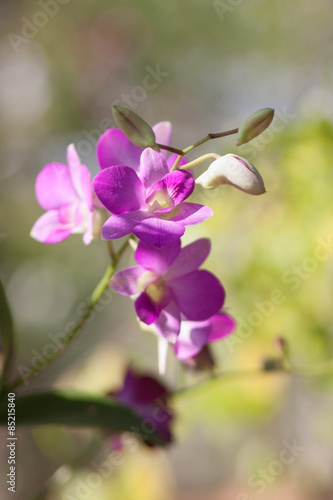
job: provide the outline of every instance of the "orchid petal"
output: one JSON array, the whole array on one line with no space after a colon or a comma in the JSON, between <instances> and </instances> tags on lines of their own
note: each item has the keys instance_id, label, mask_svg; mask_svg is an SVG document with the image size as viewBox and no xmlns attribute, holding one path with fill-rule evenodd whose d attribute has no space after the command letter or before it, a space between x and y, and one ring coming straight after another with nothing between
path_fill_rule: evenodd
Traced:
<instances>
[{"instance_id":1,"label":"orchid petal","mask_svg":"<svg viewBox=\"0 0 333 500\"><path fill-rule=\"evenodd\" d=\"M148 189L154 184L162 179L169 171L167 164L162 154L157 152L150 148L146 148L141 155L139 171L139 176L145 188Z\"/></svg>"},{"instance_id":2,"label":"orchid petal","mask_svg":"<svg viewBox=\"0 0 333 500\"><path fill-rule=\"evenodd\" d=\"M35 186L37 201L44 210L50 210L59 208L60 206L76 202L78 197L73 185L69 170L67 165L59 163L52 163L47 165L46 165L38 175L36 181L36 186Z\"/></svg>"},{"instance_id":3,"label":"orchid petal","mask_svg":"<svg viewBox=\"0 0 333 500\"><path fill-rule=\"evenodd\" d=\"M168 284L172 291L175 301L186 318L190 320L199 321L207 319L216 313L221 307L224 301L225 295L224 289L216 277L207 271L203 270L198 270L186 275L168 281Z\"/></svg>"},{"instance_id":4,"label":"orchid petal","mask_svg":"<svg viewBox=\"0 0 333 500\"><path fill-rule=\"evenodd\" d=\"M155 193L159 191L168 195L172 201L174 205L177 205L190 196L193 191L195 184L194 178L190 172L177 170L166 174L163 179L152 186L151 190L149 191L147 201L154 196Z\"/></svg>"},{"instance_id":5,"label":"orchid petal","mask_svg":"<svg viewBox=\"0 0 333 500\"><path fill-rule=\"evenodd\" d=\"M97 174L93 181L94 189L98 197L106 208L110 211L116 214L120 214L139 209L145 206L145 190L137 174L132 168L125 166L115 166L106 168Z\"/></svg>"},{"instance_id":6,"label":"orchid petal","mask_svg":"<svg viewBox=\"0 0 333 500\"><path fill-rule=\"evenodd\" d=\"M177 341L173 347L175 353L177 357L181 360L187 359L192 357L199 353L202 347L208 342L209 336L211 330L211 326L208 321L202 322L182 321L181 326L180 333L178 337Z\"/></svg>"},{"instance_id":7,"label":"orchid petal","mask_svg":"<svg viewBox=\"0 0 333 500\"><path fill-rule=\"evenodd\" d=\"M194 225L202 222L214 215L213 211L208 206L188 202L184 202L177 206L177 207L172 218L173 221L177 222L177 221L181 222L185 225Z\"/></svg>"},{"instance_id":8,"label":"orchid petal","mask_svg":"<svg viewBox=\"0 0 333 500\"><path fill-rule=\"evenodd\" d=\"M150 216L137 224L133 230L133 233L140 239L153 246L160 248L177 240L184 234L185 230L182 224L173 222L173 220L167 220L154 216Z\"/></svg>"},{"instance_id":9,"label":"orchid petal","mask_svg":"<svg viewBox=\"0 0 333 500\"><path fill-rule=\"evenodd\" d=\"M167 270L174 259L176 258L180 251L181 243L179 238L176 241L172 243L161 248L157 248L143 241L140 241L135 254L135 258L136 262L149 271L153 271L161 276Z\"/></svg>"},{"instance_id":10,"label":"orchid petal","mask_svg":"<svg viewBox=\"0 0 333 500\"><path fill-rule=\"evenodd\" d=\"M58 210L50 210L45 213L37 220L32 229L29 235L38 241L48 244L57 243L62 241L66 239L72 232L72 226L66 225L59 222L59 215Z\"/></svg>"},{"instance_id":11,"label":"orchid petal","mask_svg":"<svg viewBox=\"0 0 333 500\"><path fill-rule=\"evenodd\" d=\"M165 274L165 279L169 280L181 276L185 275L198 269L208 256L211 248L210 240L206 238L202 238L192 243L181 249L177 257L173 261L168 270Z\"/></svg>"},{"instance_id":12,"label":"orchid petal","mask_svg":"<svg viewBox=\"0 0 333 500\"><path fill-rule=\"evenodd\" d=\"M161 313L161 309L154 303L146 293L142 293L135 302L135 306L136 312L140 320L141 321L149 325L155 323Z\"/></svg>"},{"instance_id":13,"label":"orchid petal","mask_svg":"<svg viewBox=\"0 0 333 500\"><path fill-rule=\"evenodd\" d=\"M168 121L163 121L165 122L160 122L156 124L153 128L153 129L155 136L156 142L162 145L164 145L168 146L171 144L172 134L172 127L170 122ZM163 151L161 153L166 160L168 153L166 150L161 150Z\"/></svg>"},{"instance_id":14,"label":"orchid petal","mask_svg":"<svg viewBox=\"0 0 333 500\"><path fill-rule=\"evenodd\" d=\"M81 200L85 202L89 210L92 210L93 206L92 199L92 192L91 177L90 172L86 166L81 164L79 157L73 144L70 144L67 149L67 161L69 168L72 183L75 189L78 196Z\"/></svg>"},{"instance_id":15,"label":"orchid petal","mask_svg":"<svg viewBox=\"0 0 333 500\"><path fill-rule=\"evenodd\" d=\"M219 313L215 315L210 319L211 325L211 329L208 341L211 342L221 339L228 335L234 331L236 327L236 321L230 316L223 313Z\"/></svg>"},{"instance_id":16,"label":"orchid petal","mask_svg":"<svg viewBox=\"0 0 333 500\"><path fill-rule=\"evenodd\" d=\"M97 145L97 156L99 164L102 169L116 165L126 165L136 170L138 169L140 162L140 157L143 149L135 146L120 129L108 129L99 139Z\"/></svg>"},{"instance_id":17,"label":"orchid petal","mask_svg":"<svg viewBox=\"0 0 333 500\"><path fill-rule=\"evenodd\" d=\"M168 305L161 311L161 313L154 326L159 334L166 338L169 342L173 343L176 342L179 333L180 327L180 312L178 307L174 301L170 301Z\"/></svg>"},{"instance_id":18,"label":"orchid petal","mask_svg":"<svg viewBox=\"0 0 333 500\"><path fill-rule=\"evenodd\" d=\"M103 239L110 240L117 239L127 235L134 231L134 229L139 222L147 216L147 214L140 210L134 211L118 215L113 215L107 220L103 226L101 234Z\"/></svg>"},{"instance_id":19,"label":"orchid petal","mask_svg":"<svg viewBox=\"0 0 333 500\"><path fill-rule=\"evenodd\" d=\"M122 270L118 272L111 278L110 283L113 288L119 293L123 295L135 295L139 293L138 282L140 278L146 271L145 269L140 266L133 266Z\"/></svg>"}]
</instances>

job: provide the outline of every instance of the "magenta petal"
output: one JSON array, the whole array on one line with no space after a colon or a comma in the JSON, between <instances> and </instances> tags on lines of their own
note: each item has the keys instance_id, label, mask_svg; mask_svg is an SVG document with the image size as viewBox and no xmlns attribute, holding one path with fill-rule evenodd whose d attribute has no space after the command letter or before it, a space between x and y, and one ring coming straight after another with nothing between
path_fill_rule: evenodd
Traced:
<instances>
[{"instance_id":1,"label":"magenta petal","mask_svg":"<svg viewBox=\"0 0 333 500\"><path fill-rule=\"evenodd\" d=\"M211 328L209 321L201 322L182 321L181 326L180 333L174 346L174 350L177 357L181 360L187 359L192 357L199 353L201 349L208 341Z\"/></svg>"},{"instance_id":2,"label":"magenta petal","mask_svg":"<svg viewBox=\"0 0 333 500\"><path fill-rule=\"evenodd\" d=\"M166 121L162 122L160 122L156 124L153 128L154 133L156 142L160 144L169 146L171 144L172 134L172 127L170 122ZM161 149L162 154L165 159L167 158L168 152L165 150Z\"/></svg>"},{"instance_id":3,"label":"magenta petal","mask_svg":"<svg viewBox=\"0 0 333 500\"><path fill-rule=\"evenodd\" d=\"M140 320L141 321L149 325L155 323L161 313L161 309L154 303L146 293L142 293L135 302L135 306L136 312Z\"/></svg>"},{"instance_id":4,"label":"magenta petal","mask_svg":"<svg viewBox=\"0 0 333 500\"><path fill-rule=\"evenodd\" d=\"M72 226L65 225L59 222L59 215L58 210L49 210L38 219L34 225L30 233L30 236L38 241L48 244L58 243L66 239L72 232Z\"/></svg>"},{"instance_id":5,"label":"magenta petal","mask_svg":"<svg viewBox=\"0 0 333 500\"><path fill-rule=\"evenodd\" d=\"M45 210L56 209L63 205L74 203L79 199L73 185L69 169L66 164L56 163L52 163L45 166L41 172L37 176L35 189L37 199L41 207Z\"/></svg>"},{"instance_id":6,"label":"magenta petal","mask_svg":"<svg viewBox=\"0 0 333 500\"><path fill-rule=\"evenodd\" d=\"M173 300L161 311L161 313L155 324L155 327L158 333L164 337L170 342L175 342L179 333L180 327L180 312L178 307Z\"/></svg>"},{"instance_id":7,"label":"magenta petal","mask_svg":"<svg viewBox=\"0 0 333 500\"><path fill-rule=\"evenodd\" d=\"M167 194L171 199L174 205L177 205L190 196L193 191L195 183L192 175L190 172L177 170L166 174L162 180L153 185L148 195L148 199L153 196L156 191L161 191Z\"/></svg>"},{"instance_id":8,"label":"magenta petal","mask_svg":"<svg viewBox=\"0 0 333 500\"><path fill-rule=\"evenodd\" d=\"M96 194L106 208L113 213L120 214L139 209L145 205L145 191L141 181L136 173L132 168L125 166L115 166L106 168L97 174L93 181L93 186Z\"/></svg>"},{"instance_id":9,"label":"magenta petal","mask_svg":"<svg viewBox=\"0 0 333 500\"><path fill-rule=\"evenodd\" d=\"M108 129L99 139L97 146L97 156L99 164L102 169L116 165L126 165L136 170L138 169L140 162L140 157L143 150L131 143L124 133L119 129Z\"/></svg>"},{"instance_id":10,"label":"magenta petal","mask_svg":"<svg viewBox=\"0 0 333 500\"><path fill-rule=\"evenodd\" d=\"M178 206L174 216L172 220L181 222L185 225L192 225L200 223L204 221L214 215L213 211L208 207L203 205L192 203L187 202L183 202Z\"/></svg>"},{"instance_id":11,"label":"magenta petal","mask_svg":"<svg viewBox=\"0 0 333 500\"><path fill-rule=\"evenodd\" d=\"M168 280L168 284L172 291L176 303L187 319L195 321L201 321L209 318L219 311L224 301L225 295L224 289L216 277L207 271L203 270L199 270L172 280Z\"/></svg>"},{"instance_id":12,"label":"magenta petal","mask_svg":"<svg viewBox=\"0 0 333 500\"><path fill-rule=\"evenodd\" d=\"M140 239L153 246L160 248L177 240L184 234L185 230L181 223L174 223L173 220L165 220L155 216L151 216L138 223L133 230L133 233Z\"/></svg>"},{"instance_id":13,"label":"magenta petal","mask_svg":"<svg viewBox=\"0 0 333 500\"><path fill-rule=\"evenodd\" d=\"M234 331L236 327L236 322L231 316L221 313L215 315L210 319L211 329L208 341L211 342L223 338Z\"/></svg>"},{"instance_id":14,"label":"magenta petal","mask_svg":"<svg viewBox=\"0 0 333 500\"><path fill-rule=\"evenodd\" d=\"M179 155L176 154L172 154L167 160L167 164L170 171L175 162ZM187 159L184 157L183 157L179 164L179 168L180 167L188 163Z\"/></svg>"},{"instance_id":15,"label":"magenta petal","mask_svg":"<svg viewBox=\"0 0 333 500\"><path fill-rule=\"evenodd\" d=\"M179 238L176 241L172 243L161 248L156 248L156 247L142 241L139 242L137 249L135 253L135 260L144 268L148 270L153 271L161 276L168 269L172 261L176 258L180 251L181 243Z\"/></svg>"},{"instance_id":16,"label":"magenta petal","mask_svg":"<svg viewBox=\"0 0 333 500\"><path fill-rule=\"evenodd\" d=\"M162 179L169 171L167 164L162 154L157 152L150 148L146 148L141 155L139 172L139 176L142 182L146 189L148 189L154 184Z\"/></svg>"},{"instance_id":17,"label":"magenta petal","mask_svg":"<svg viewBox=\"0 0 333 500\"><path fill-rule=\"evenodd\" d=\"M118 272L111 278L110 283L113 288L119 293L123 295L135 295L139 293L138 282L140 278L146 271L140 266L134 266L122 270Z\"/></svg>"},{"instance_id":18,"label":"magenta petal","mask_svg":"<svg viewBox=\"0 0 333 500\"><path fill-rule=\"evenodd\" d=\"M172 263L165 275L165 279L172 279L187 274L196 270L205 261L209 254L211 246L210 240L206 238L202 238L192 243L181 249L180 253L177 257Z\"/></svg>"},{"instance_id":19,"label":"magenta petal","mask_svg":"<svg viewBox=\"0 0 333 500\"><path fill-rule=\"evenodd\" d=\"M102 228L102 238L109 240L117 239L127 235L133 232L135 226L143 219L148 215L145 212L138 210L127 213L118 215L112 215L105 223Z\"/></svg>"}]
</instances>

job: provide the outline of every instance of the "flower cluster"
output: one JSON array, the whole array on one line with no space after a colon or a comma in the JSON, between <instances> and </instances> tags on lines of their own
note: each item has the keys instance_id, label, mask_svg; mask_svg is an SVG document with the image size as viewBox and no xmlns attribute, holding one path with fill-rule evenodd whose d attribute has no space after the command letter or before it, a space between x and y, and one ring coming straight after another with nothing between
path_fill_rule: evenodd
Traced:
<instances>
[{"instance_id":1,"label":"flower cluster","mask_svg":"<svg viewBox=\"0 0 333 500\"><path fill-rule=\"evenodd\" d=\"M249 194L258 195L265 192L264 183L258 171L246 160L230 153L221 157L213 153L188 163L184 154L211 138L221 137L229 133L213 134L184 150L177 150L171 147L172 130L170 122L160 122L152 128L135 113L120 107L116 111L115 117L120 128L108 130L100 137L97 146L97 157L100 170L91 183L89 171L80 161L73 145L69 146L67 154L67 165L59 163L47 164L37 178L36 185L37 200L46 213L39 218L31 232L32 237L45 243L55 243L63 240L73 233L84 233L83 239L86 244L99 235L106 240L115 240L132 234L138 239L134 255L137 265L116 272L111 279L111 285L118 293L133 297L137 318L141 324L150 325L159 340L159 368L163 373L169 343L178 359L190 365L199 364L199 359L209 356L208 344L223 338L235 330L235 320L223 310L225 299L225 290L216 276L201 267L210 252L210 241L206 238L199 239L186 246L182 246L181 239L188 225L200 224L214 214L210 207L187 201L197 185L211 189L223 184L229 184ZM112 396L133 409L143 417L149 417L156 408L156 399L162 400L168 393L158 382L149 377L136 377L130 369L126 375L124 388ZM243 144L260 133L273 119L273 110L265 109L250 117L239 129L238 143ZM216 158L209 168L195 181L191 168L208 157ZM169 429L171 415L165 406L163 424L157 430L167 443L172 438ZM111 213L101 229L98 220L98 206Z\"/></svg>"}]
</instances>

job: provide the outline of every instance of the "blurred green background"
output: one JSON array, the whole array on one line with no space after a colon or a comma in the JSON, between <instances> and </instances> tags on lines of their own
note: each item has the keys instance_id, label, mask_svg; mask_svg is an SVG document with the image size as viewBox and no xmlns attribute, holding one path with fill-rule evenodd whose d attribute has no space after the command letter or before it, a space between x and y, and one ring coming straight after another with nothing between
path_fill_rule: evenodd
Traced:
<instances>
[{"instance_id":1,"label":"blurred green background","mask_svg":"<svg viewBox=\"0 0 333 500\"><path fill-rule=\"evenodd\" d=\"M256 369L266 357L280 355L276 338L282 335L289 343L291 361L300 369L310 367L318 371L328 368L333 356L332 298L333 254L333 12L330 0L287 0L152 1L78 0L0 1L0 143L1 149L0 274L5 283L16 323L18 340L16 369L23 370L37 360L54 335L61 334L79 314L109 261L104 242L96 241L86 248L79 234L54 247L41 245L29 237L30 229L42 212L34 196L35 177L46 163L65 160L66 145L73 142L93 175L98 171L94 148L100 134L112 124L112 103L130 106L151 124L170 119L174 129L173 146L185 147L209 133L237 127L246 117L261 107L274 107L277 114L269 130L249 144L236 148L234 138L207 143L199 152L237 153L253 162L265 180L267 194L256 198L226 187L208 193L198 188L192 199L212 206L216 217L186 230L185 243L206 235L212 239L212 252L205 266L219 276L227 291L227 309L240 323L235 336L213 347L219 363L224 370ZM202 389L177 398L176 442L167 451L139 449L125 453L123 463L106 477L90 478L110 452L108 441L97 453L88 449L94 433L50 427L19 430L17 499L167 500L251 500L255 499L320 500L333 498L333 378L328 369L326 376L296 377L275 374L219 380ZM128 360L139 368L157 372L155 339L138 328L132 303L123 297L110 294L106 303L62 357L20 392L49 387L76 387L101 393L119 385ZM181 371L170 354L166 378L171 388L176 388ZM284 465L278 457L294 440L300 448L290 463ZM1 448L2 474L7 471L7 449ZM155 75L156 84L147 88L147 74ZM4 485L1 499L12 498ZM123 267L133 261L129 255L122 260ZM196 379L186 374L187 384Z\"/></svg>"}]
</instances>

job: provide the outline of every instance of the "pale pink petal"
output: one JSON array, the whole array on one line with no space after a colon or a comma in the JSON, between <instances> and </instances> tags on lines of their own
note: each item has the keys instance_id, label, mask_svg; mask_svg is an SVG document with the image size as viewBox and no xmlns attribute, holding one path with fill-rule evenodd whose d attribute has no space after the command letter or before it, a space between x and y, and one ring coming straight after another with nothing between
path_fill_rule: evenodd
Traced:
<instances>
[{"instance_id":1,"label":"pale pink petal","mask_svg":"<svg viewBox=\"0 0 333 500\"><path fill-rule=\"evenodd\" d=\"M49 210L38 219L34 225L29 235L38 241L48 244L57 243L66 239L72 232L72 227L68 225L63 224L59 222L59 217L58 210Z\"/></svg>"},{"instance_id":2,"label":"pale pink petal","mask_svg":"<svg viewBox=\"0 0 333 500\"><path fill-rule=\"evenodd\" d=\"M63 205L74 203L79 199L73 185L68 166L60 163L52 163L45 166L41 172L37 176L35 189L38 202L43 209L46 210L56 209Z\"/></svg>"},{"instance_id":3,"label":"pale pink petal","mask_svg":"<svg viewBox=\"0 0 333 500\"><path fill-rule=\"evenodd\" d=\"M153 128L153 130L155 134L155 138L156 142L160 144L169 146L171 144L172 136L172 127L170 122L168 121L163 121L165 122L160 122L156 124ZM161 152L165 159L167 158L168 152L165 150L161 149Z\"/></svg>"},{"instance_id":4,"label":"pale pink petal","mask_svg":"<svg viewBox=\"0 0 333 500\"><path fill-rule=\"evenodd\" d=\"M123 295L137 295L140 291L138 287L138 282L140 277L147 271L140 266L134 266L122 270L118 272L111 278L110 283L113 288L119 293Z\"/></svg>"},{"instance_id":5,"label":"pale pink petal","mask_svg":"<svg viewBox=\"0 0 333 500\"><path fill-rule=\"evenodd\" d=\"M157 152L150 148L146 148L141 155L139 171L138 173L141 180L146 189L148 189L154 184L162 179L169 171L167 164L162 154Z\"/></svg>"},{"instance_id":6,"label":"pale pink petal","mask_svg":"<svg viewBox=\"0 0 333 500\"><path fill-rule=\"evenodd\" d=\"M169 342L174 343L177 339L179 333L180 327L180 312L178 307L174 301L170 301L170 303L162 310L160 315L155 324L155 327L158 333L165 337Z\"/></svg>"},{"instance_id":7,"label":"pale pink petal","mask_svg":"<svg viewBox=\"0 0 333 500\"><path fill-rule=\"evenodd\" d=\"M202 322L182 321L179 335L177 341L173 347L176 355L178 359L182 360L190 358L194 356L199 353L202 347L208 342L209 336L211 330L211 326L208 321Z\"/></svg>"}]
</instances>

